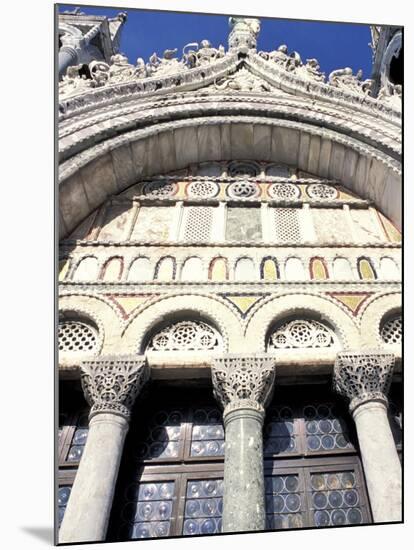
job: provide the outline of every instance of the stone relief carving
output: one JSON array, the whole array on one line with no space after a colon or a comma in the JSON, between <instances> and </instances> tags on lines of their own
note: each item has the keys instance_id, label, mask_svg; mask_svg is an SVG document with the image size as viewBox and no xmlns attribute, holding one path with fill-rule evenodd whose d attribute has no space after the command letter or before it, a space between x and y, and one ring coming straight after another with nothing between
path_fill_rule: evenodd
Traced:
<instances>
[{"instance_id":1,"label":"stone relief carving","mask_svg":"<svg viewBox=\"0 0 414 550\"><path fill-rule=\"evenodd\" d=\"M400 110L402 105L402 86L397 84L398 85L393 84L389 82L380 89L378 96L378 100L392 107Z\"/></svg>"},{"instance_id":2,"label":"stone relief carving","mask_svg":"<svg viewBox=\"0 0 414 550\"><path fill-rule=\"evenodd\" d=\"M263 413L266 406L271 397L275 378L275 360L267 356L230 354L220 357L214 358L211 369L215 397L224 409L224 415L239 408L252 408Z\"/></svg>"},{"instance_id":3,"label":"stone relief carving","mask_svg":"<svg viewBox=\"0 0 414 550\"><path fill-rule=\"evenodd\" d=\"M152 337L147 347L147 351L202 351L217 350L222 348L222 339L220 334L212 327L200 321L181 321L181 322L170 324Z\"/></svg>"},{"instance_id":4,"label":"stone relief carving","mask_svg":"<svg viewBox=\"0 0 414 550\"><path fill-rule=\"evenodd\" d=\"M285 323L274 331L270 336L268 346L269 350L297 348L326 348L334 346L337 341L333 332L326 326L314 320L299 319Z\"/></svg>"},{"instance_id":5,"label":"stone relief carving","mask_svg":"<svg viewBox=\"0 0 414 550\"><path fill-rule=\"evenodd\" d=\"M330 73L328 79L328 84L333 87L339 88L344 90L362 95L370 95L371 89L373 82L371 79L362 80L362 70L359 70L354 76L352 69L348 67L335 70Z\"/></svg>"},{"instance_id":6,"label":"stone relief carving","mask_svg":"<svg viewBox=\"0 0 414 550\"><path fill-rule=\"evenodd\" d=\"M251 50L255 49L257 44L257 37L260 31L260 20L255 18L229 17L229 25L231 29L228 42L230 51L237 51L244 54Z\"/></svg>"},{"instance_id":7,"label":"stone relief carving","mask_svg":"<svg viewBox=\"0 0 414 550\"><path fill-rule=\"evenodd\" d=\"M337 353L334 369L333 385L336 392L350 400L349 407L351 412L358 406L368 401L375 400L379 400L387 404L387 395L391 382L395 359L394 354L368 350L364 352L359 351L355 352L350 351Z\"/></svg>"},{"instance_id":8,"label":"stone relief carving","mask_svg":"<svg viewBox=\"0 0 414 550\"><path fill-rule=\"evenodd\" d=\"M137 396L149 378L149 370L144 356L116 356L92 360L83 362L81 366L81 377L82 387L86 398L91 407L90 418L99 413L110 413L122 416L128 420L130 416L132 407Z\"/></svg>"},{"instance_id":9,"label":"stone relief carving","mask_svg":"<svg viewBox=\"0 0 414 550\"><path fill-rule=\"evenodd\" d=\"M264 80L257 77L248 71L246 68L243 67L232 75L223 77L216 80L213 86L216 90L248 91L255 92L268 92L274 89L274 87Z\"/></svg>"}]
</instances>

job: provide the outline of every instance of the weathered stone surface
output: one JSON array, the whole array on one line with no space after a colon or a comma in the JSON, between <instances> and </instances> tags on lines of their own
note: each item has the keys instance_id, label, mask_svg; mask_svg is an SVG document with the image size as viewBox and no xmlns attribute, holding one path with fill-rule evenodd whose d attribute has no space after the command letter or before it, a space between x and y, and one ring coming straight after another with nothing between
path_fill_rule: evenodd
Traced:
<instances>
[{"instance_id":1,"label":"weathered stone surface","mask_svg":"<svg viewBox=\"0 0 414 550\"><path fill-rule=\"evenodd\" d=\"M221 141L220 128L216 126L210 125L207 125L198 127L199 158L199 162L209 161L213 161L221 158Z\"/></svg>"},{"instance_id":2,"label":"weathered stone surface","mask_svg":"<svg viewBox=\"0 0 414 550\"><path fill-rule=\"evenodd\" d=\"M94 209L98 206L103 203L106 198L107 197L118 192L117 182L115 174L111 154L106 154L101 157L93 161L82 168L81 173L84 184L85 191L88 198L88 202L91 208Z\"/></svg>"}]
</instances>

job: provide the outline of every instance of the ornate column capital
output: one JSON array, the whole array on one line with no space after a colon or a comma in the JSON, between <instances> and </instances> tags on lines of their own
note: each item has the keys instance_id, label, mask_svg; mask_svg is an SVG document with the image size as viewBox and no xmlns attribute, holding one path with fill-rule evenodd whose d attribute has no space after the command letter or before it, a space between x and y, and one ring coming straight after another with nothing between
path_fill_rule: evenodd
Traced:
<instances>
[{"instance_id":1,"label":"ornate column capital","mask_svg":"<svg viewBox=\"0 0 414 550\"><path fill-rule=\"evenodd\" d=\"M351 413L360 405L368 401L381 401L386 405L388 405L387 395L391 382L395 359L394 354L385 352L378 350L369 350L365 351L345 351L338 353L335 361L333 381L334 390L343 396L348 398L350 402L349 407Z\"/></svg>"},{"instance_id":2,"label":"ornate column capital","mask_svg":"<svg viewBox=\"0 0 414 550\"><path fill-rule=\"evenodd\" d=\"M275 376L275 360L267 355L228 354L213 359L212 369L212 379L215 397L224 408L224 416L232 411L243 408L250 408L264 414L264 409L271 397Z\"/></svg>"},{"instance_id":3,"label":"ornate column capital","mask_svg":"<svg viewBox=\"0 0 414 550\"><path fill-rule=\"evenodd\" d=\"M81 367L81 381L85 396L91 407L90 418L99 413L110 413L119 415L129 420L134 401L149 377L149 369L144 356L109 356L82 362Z\"/></svg>"}]
</instances>

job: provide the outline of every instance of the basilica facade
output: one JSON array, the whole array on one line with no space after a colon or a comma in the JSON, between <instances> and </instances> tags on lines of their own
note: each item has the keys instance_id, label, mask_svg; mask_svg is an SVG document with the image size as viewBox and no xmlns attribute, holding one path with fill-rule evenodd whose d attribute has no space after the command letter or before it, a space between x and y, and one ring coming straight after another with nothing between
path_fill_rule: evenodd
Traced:
<instances>
[{"instance_id":1,"label":"basilica facade","mask_svg":"<svg viewBox=\"0 0 414 550\"><path fill-rule=\"evenodd\" d=\"M214 46L207 40L186 46L179 57L174 49L133 64L119 52L119 37L127 18L93 18L77 12L59 17L58 173L59 231L58 397L59 423L56 518L58 543L106 541L401 521L402 318L401 313L401 83L391 82L399 52L389 28L373 28L375 70L370 80L346 67L324 76L316 59L305 59L284 44L267 53L257 49L260 20L230 17L228 44Z\"/></svg>"}]
</instances>

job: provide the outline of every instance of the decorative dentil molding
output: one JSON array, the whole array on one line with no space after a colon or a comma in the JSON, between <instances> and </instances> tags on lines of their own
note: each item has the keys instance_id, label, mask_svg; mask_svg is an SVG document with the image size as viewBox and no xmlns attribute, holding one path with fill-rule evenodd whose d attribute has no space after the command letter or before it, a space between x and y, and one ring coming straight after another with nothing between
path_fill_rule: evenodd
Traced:
<instances>
[{"instance_id":1,"label":"decorative dentil molding","mask_svg":"<svg viewBox=\"0 0 414 550\"><path fill-rule=\"evenodd\" d=\"M81 381L85 396L91 407L90 418L99 413L109 413L119 415L129 421L132 407L137 396L149 378L149 369L144 356L109 356L98 359L82 362L81 369Z\"/></svg>"},{"instance_id":2,"label":"decorative dentil molding","mask_svg":"<svg viewBox=\"0 0 414 550\"><path fill-rule=\"evenodd\" d=\"M343 396L349 399L349 408L352 413L358 406L370 401L380 401L387 405L389 404L386 396L390 388L395 360L394 354L385 352L381 350L368 350L364 351L346 351L338 353L335 362L334 369L333 382L334 390Z\"/></svg>"},{"instance_id":3,"label":"decorative dentil molding","mask_svg":"<svg viewBox=\"0 0 414 550\"><path fill-rule=\"evenodd\" d=\"M215 397L224 409L224 415L238 409L249 408L260 412L264 415L265 407L271 398L275 377L275 359L269 356L263 355L228 354L220 357L214 357L211 369Z\"/></svg>"}]
</instances>

